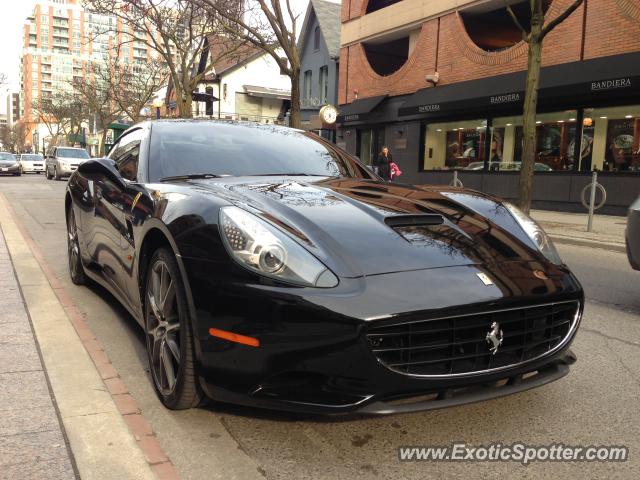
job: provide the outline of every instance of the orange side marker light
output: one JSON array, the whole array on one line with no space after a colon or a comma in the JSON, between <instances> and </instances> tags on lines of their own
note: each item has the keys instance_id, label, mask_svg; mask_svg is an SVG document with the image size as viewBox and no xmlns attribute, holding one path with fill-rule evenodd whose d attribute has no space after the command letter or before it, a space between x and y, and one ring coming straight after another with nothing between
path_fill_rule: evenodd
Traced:
<instances>
[{"instance_id":1,"label":"orange side marker light","mask_svg":"<svg viewBox=\"0 0 640 480\"><path fill-rule=\"evenodd\" d=\"M215 328L210 328L209 331L210 335L216 337L224 339L229 341L238 343L254 347L260 347L260 342L258 339L251 337L238 334Z\"/></svg>"}]
</instances>

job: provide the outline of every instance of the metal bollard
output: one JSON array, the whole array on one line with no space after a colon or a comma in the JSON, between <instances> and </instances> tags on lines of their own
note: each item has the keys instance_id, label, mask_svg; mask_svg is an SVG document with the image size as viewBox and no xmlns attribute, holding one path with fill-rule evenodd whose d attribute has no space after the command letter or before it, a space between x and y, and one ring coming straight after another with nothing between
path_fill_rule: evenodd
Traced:
<instances>
[{"instance_id":1,"label":"metal bollard","mask_svg":"<svg viewBox=\"0 0 640 480\"><path fill-rule=\"evenodd\" d=\"M590 232L592 231L592 227L594 211L596 193L597 179L597 173L595 170L592 175L592 180L590 192L589 212L588 221L587 231Z\"/></svg>"},{"instance_id":2,"label":"metal bollard","mask_svg":"<svg viewBox=\"0 0 640 480\"><path fill-rule=\"evenodd\" d=\"M458 172L459 171L455 170L453 172L453 179L450 185L454 187L459 187L463 188L464 186L461 180L459 180L458 176Z\"/></svg>"},{"instance_id":3,"label":"metal bollard","mask_svg":"<svg viewBox=\"0 0 640 480\"><path fill-rule=\"evenodd\" d=\"M592 182L584 187L581 193L581 201L584 207L588 209L589 212L587 229L588 233L592 231L593 218L594 212L602 207L606 203L607 195L606 188L597 182L597 173L595 170L592 175ZM596 205L596 190L600 190L602 197L599 203ZM588 189L590 192L589 204L586 200L586 193Z\"/></svg>"}]
</instances>

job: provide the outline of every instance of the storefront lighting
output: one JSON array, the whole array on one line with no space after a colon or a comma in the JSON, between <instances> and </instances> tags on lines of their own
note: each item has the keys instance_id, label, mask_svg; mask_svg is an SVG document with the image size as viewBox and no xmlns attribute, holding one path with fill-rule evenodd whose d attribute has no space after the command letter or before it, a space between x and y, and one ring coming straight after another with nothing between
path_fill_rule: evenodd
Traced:
<instances>
[{"instance_id":1,"label":"storefront lighting","mask_svg":"<svg viewBox=\"0 0 640 480\"><path fill-rule=\"evenodd\" d=\"M543 122L540 121L536 121L536 124L540 124Z\"/></svg>"},{"instance_id":2,"label":"storefront lighting","mask_svg":"<svg viewBox=\"0 0 640 480\"><path fill-rule=\"evenodd\" d=\"M512 126L512 123L507 123L506 126Z\"/></svg>"},{"instance_id":3,"label":"storefront lighting","mask_svg":"<svg viewBox=\"0 0 640 480\"><path fill-rule=\"evenodd\" d=\"M629 119L633 118L633 115L626 115L625 118Z\"/></svg>"},{"instance_id":4,"label":"storefront lighting","mask_svg":"<svg viewBox=\"0 0 640 480\"><path fill-rule=\"evenodd\" d=\"M570 118L569 121L574 121L577 119L573 118Z\"/></svg>"},{"instance_id":5,"label":"storefront lighting","mask_svg":"<svg viewBox=\"0 0 640 480\"><path fill-rule=\"evenodd\" d=\"M583 126L590 127L593 125L593 119L589 117L587 117L583 119Z\"/></svg>"},{"instance_id":6,"label":"storefront lighting","mask_svg":"<svg viewBox=\"0 0 640 480\"><path fill-rule=\"evenodd\" d=\"M598 118L603 119L607 119L607 116L601 116Z\"/></svg>"},{"instance_id":7,"label":"storefront lighting","mask_svg":"<svg viewBox=\"0 0 640 480\"><path fill-rule=\"evenodd\" d=\"M564 120L559 120L558 123L564 123Z\"/></svg>"},{"instance_id":8,"label":"storefront lighting","mask_svg":"<svg viewBox=\"0 0 640 480\"><path fill-rule=\"evenodd\" d=\"M437 132L442 132L442 129L437 129Z\"/></svg>"}]
</instances>

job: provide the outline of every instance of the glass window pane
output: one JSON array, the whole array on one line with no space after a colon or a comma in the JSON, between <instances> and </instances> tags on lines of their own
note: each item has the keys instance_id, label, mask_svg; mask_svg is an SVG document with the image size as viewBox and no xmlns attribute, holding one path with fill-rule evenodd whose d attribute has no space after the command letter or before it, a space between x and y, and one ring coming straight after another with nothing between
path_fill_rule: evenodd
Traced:
<instances>
[{"instance_id":1,"label":"glass window pane","mask_svg":"<svg viewBox=\"0 0 640 480\"><path fill-rule=\"evenodd\" d=\"M486 130L486 120L465 120L456 122L438 123L431 123L426 126L424 170L434 170L458 168L483 170Z\"/></svg>"},{"instance_id":2,"label":"glass window pane","mask_svg":"<svg viewBox=\"0 0 640 480\"><path fill-rule=\"evenodd\" d=\"M535 171L574 170L574 160L577 112L572 110L561 112L541 113L536 116L536 156ZM502 138L502 156L499 164L490 164L490 169L496 171L520 170L522 155L522 116L515 116L511 117L501 117L493 119L493 131L496 139ZM492 162L498 159L492 152ZM492 151L494 147L492 143Z\"/></svg>"},{"instance_id":3,"label":"glass window pane","mask_svg":"<svg viewBox=\"0 0 640 480\"><path fill-rule=\"evenodd\" d=\"M631 171L635 172L640 171L640 105L626 106L589 109L585 109L585 123L589 119L592 123L592 144L590 165L585 161L585 168L589 166L594 169L608 171L627 172ZM581 150L585 151L584 143Z\"/></svg>"}]
</instances>

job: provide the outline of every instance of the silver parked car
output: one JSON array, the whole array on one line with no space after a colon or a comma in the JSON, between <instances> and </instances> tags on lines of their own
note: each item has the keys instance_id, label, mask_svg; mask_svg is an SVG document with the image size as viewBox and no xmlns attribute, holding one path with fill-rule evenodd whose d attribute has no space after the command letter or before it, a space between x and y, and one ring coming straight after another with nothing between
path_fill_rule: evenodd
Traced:
<instances>
[{"instance_id":1,"label":"silver parked car","mask_svg":"<svg viewBox=\"0 0 640 480\"><path fill-rule=\"evenodd\" d=\"M39 174L45 171L44 158L42 154L21 154L19 161L22 173L37 173Z\"/></svg>"},{"instance_id":2,"label":"silver parked car","mask_svg":"<svg viewBox=\"0 0 640 480\"><path fill-rule=\"evenodd\" d=\"M17 158L13 153L5 152L0 152L0 175L10 175L21 176L21 170Z\"/></svg>"},{"instance_id":3,"label":"silver parked car","mask_svg":"<svg viewBox=\"0 0 640 480\"><path fill-rule=\"evenodd\" d=\"M90 159L88 152L84 148L66 147L54 147L47 152L45 169L47 179L53 179L58 180L62 177L71 175L83 161Z\"/></svg>"},{"instance_id":4,"label":"silver parked car","mask_svg":"<svg viewBox=\"0 0 640 480\"><path fill-rule=\"evenodd\" d=\"M630 207L628 213L627 225L625 235L627 253L630 264L636 270L640 270L640 197L638 197L634 203Z\"/></svg>"}]
</instances>

